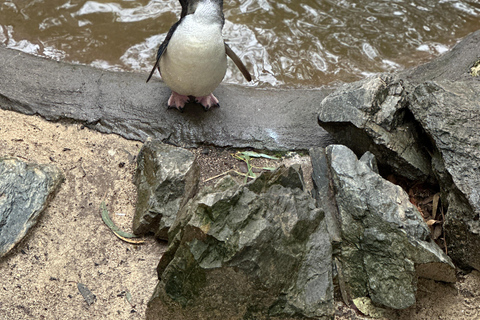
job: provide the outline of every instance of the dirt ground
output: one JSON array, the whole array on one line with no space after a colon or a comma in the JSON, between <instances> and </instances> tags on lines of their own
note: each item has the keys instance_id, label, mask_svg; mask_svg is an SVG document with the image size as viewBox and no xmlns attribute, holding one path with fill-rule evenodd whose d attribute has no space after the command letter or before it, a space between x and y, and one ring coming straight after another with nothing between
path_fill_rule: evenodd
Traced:
<instances>
[{"instance_id":1,"label":"dirt ground","mask_svg":"<svg viewBox=\"0 0 480 320\"><path fill-rule=\"evenodd\" d=\"M160 257L166 248L166 243L158 242L151 238L146 238L146 243L141 245L128 244L115 237L102 222L99 211L100 202L105 201L113 221L125 231L130 231L136 198L136 190L132 180L134 173L137 154L143 143L124 139L118 136L101 134L77 124L66 124L52 123L35 116L27 116L12 112L0 110L0 156L15 156L28 162L53 163L63 170L66 179L44 213L38 224L20 244L7 256L0 260L0 320L33 319L89 319L144 319L146 306L157 280L156 266ZM389 319L480 319L480 272L473 272L466 275L459 275L459 281L453 285L420 280L418 288L418 301L416 306L390 315ZM245 172L245 165L231 156L232 150L217 150L212 147L195 150L200 161L204 183L208 179L231 169ZM341 319L367 319L338 300L336 307L336 318ZM89 306L77 288L77 283L83 283L96 297L96 301ZM308 168L305 157L294 156L294 160L302 162ZM259 166L269 165L265 159Z\"/></svg>"}]
</instances>

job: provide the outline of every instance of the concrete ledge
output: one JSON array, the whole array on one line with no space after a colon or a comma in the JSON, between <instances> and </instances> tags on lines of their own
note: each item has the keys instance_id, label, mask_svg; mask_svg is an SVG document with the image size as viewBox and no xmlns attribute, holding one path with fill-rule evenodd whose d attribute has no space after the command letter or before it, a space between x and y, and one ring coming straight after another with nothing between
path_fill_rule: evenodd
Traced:
<instances>
[{"instance_id":1,"label":"concrete ledge","mask_svg":"<svg viewBox=\"0 0 480 320\"><path fill-rule=\"evenodd\" d=\"M222 106L207 113L198 105L187 105L183 113L167 109L165 105L171 91L158 79L145 84L147 74L112 72L86 66L54 61L34 56L0 46L0 108L28 114L36 114L52 121L62 121L84 123L87 127L106 133L115 133L129 139L144 141L148 137L157 138L184 147L195 147L203 144L224 147L229 146L276 150L305 150L317 146L326 146L332 138L318 125L316 118L318 106L331 89L322 88L311 90L300 89L282 90L248 88L234 85L221 85L215 92Z\"/></svg>"}]
</instances>

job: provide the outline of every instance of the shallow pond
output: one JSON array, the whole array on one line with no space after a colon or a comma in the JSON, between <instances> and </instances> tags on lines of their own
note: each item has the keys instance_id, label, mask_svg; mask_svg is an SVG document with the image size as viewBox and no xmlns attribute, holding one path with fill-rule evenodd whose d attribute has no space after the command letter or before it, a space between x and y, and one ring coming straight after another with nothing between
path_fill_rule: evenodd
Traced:
<instances>
[{"instance_id":1,"label":"shallow pond","mask_svg":"<svg viewBox=\"0 0 480 320\"><path fill-rule=\"evenodd\" d=\"M338 1L322 0L225 0L224 8L226 20L224 36L254 75L252 86L313 87L339 81L350 82L378 72L397 70L422 63L448 50L461 38L473 31L480 29L480 0L372 0L342 0ZM5 0L0 5L0 41L12 48L60 60L84 63L107 69L143 72L147 75L153 65L156 51L172 24L179 18L180 6L177 0L140 0L136 1L106 0L91 1L79 0ZM246 84L240 73L230 63L225 82Z\"/></svg>"}]
</instances>

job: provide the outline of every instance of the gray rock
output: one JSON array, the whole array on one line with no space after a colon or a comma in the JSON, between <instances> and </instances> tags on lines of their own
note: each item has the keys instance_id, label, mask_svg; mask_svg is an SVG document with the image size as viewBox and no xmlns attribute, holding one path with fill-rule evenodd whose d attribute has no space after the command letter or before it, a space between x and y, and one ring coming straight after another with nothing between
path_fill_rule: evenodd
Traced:
<instances>
[{"instance_id":1,"label":"gray rock","mask_svg":"<svg viewBox=\"0 0 480 320\"><path fill-rule=\"evenodd\" d=\"M92 293L88 288L88 287L81 283L77 283L77 287L79 291L83 297L88 306L89 306L96 302L97 299L95 294Z\"/></svg>"},{"instance_id":2,"label":"gray rock","mask_svg":"<svg viewBox=\"0 0 480 320\"><path fill-rule=\"evenodd\" d=\"M64 178L62 172L53 165L48 165L28 164L16 158L0 158L0 258L5 255L18 243L22 240L29 231L37 222L50 199L55 193Z\"/></svg>"},{"instance_id":3,"label":"gray rock","mask_svg":"<svg viewBox=\"0 0 480 320\"><path fill-rule=\"evenodd\" d=\"M312 167L312 177L314 188L314 195L318 207L323 209L325 214L325 223L331 239L334 251L338 248L342 241L341 234L339 216L337 207L335 203L335 196L333 190L330 186L331 182L331 176L326 157L325 150L324 148L313 148L309 150Z\"/></svg>"},{"instance_id":4,"label":"gray rock","mask_svg":"<svg viewBox=\"0 0 480 320\"><path fill-rule=\"evenodd\" d=\"M37 57L0 46L0 107L7 110L13 110L26 114L37 114L51 121L75 121L102 132L119 134L125 138L144 141L149 137L169 142L182 147L194 147L205 144L223 147L251 147L259 149L282 150L306 150L312 146L326 146L331 138L316 122L317 104L332 90L323 88L311 90L294 89L288 90L261 89L231 85L222 85L214 91L222 106L206 113L199 105L188 105L183 113L173 110L167 110L166 103L171 91L161 82L156 80L145 83L148 74L105 71L86 66L59 62Z\"/></svg>"},{"instance_id":5,"label":"gray rock","mask_svg":"<svg viewBox=\"0 0 480 320\"><path fill-rule=\"evenodd\" d=\"M179 209L196 193L200 176L199 166L195 159L195 155L187 150L162 143L156 140L146 142L139 153L135 181L137 188L137 201L135 214L133 222L133 232L139 236L152 231L159 239L168 240L168 230L175 220Z\"/></svg>"},{"instance_id":6,"label":"gray rock","mask_svg":"<svg viewBox=\"0 0 480 320\"><path fill-rule=\"evenodd\" d=\"M415 206L409 201L409 197L400 187L385 180L375 172L363 161L359 161L353 152L345 146L334 145L326 147L326 157L332 180L332 187L335 193L335 200L338 210L342 240L340 251L338 256L340 271L343 277L342 281L347 286L346 290L351 298L369 296L374 303L391 308L398 309L407 308L415 303L417 275L416 268L420 267L419 275L438 281L456 282L455 269L450 259L429 237L430 231Z\"/></svg>"},{"instance_id":7,"label":"gray rock","mask_svg":"<svg viewBox=\"0 0 480 320\"><path fill-rule=\"evenodd\" d=\"M298 186L303 186L298 168L281 167L274 172L263 173L259 178L246 185L239 185L227 176L214 187L201 192L185 206L181 210L169 233L170 243L168 250L162 257L158 266L159 282L147 310L147 319L283 319L333 319L333 295L331 265L331 246L323 219L323 212L316 208L313 199Z\"/></svg>"},{"instance_id":8,"label":"gray rock","mask_svg":"<svg viewBox=\"0 0 480 320\"><path fill-rule=\"evenodd\" d=\"M367 151L373 152L380 164L391 168L398 174L413 180L419 180L423 181L433 179L430 163L430 158L422 143L421 130L407 109L406 92L402 81L386 75L380 76L349 84L326 97L321 103L318 117L320 125L332 134L338 142L347 145L359 156Z\"/></svg>"},{"instance_id":9,"label":"gray rock","mask_svg":"<svg viewBox=\"0 0 480 320\"><path fill-rule=\"evenodd\" d=\"M364 153L359 160L367 165L373 172L378 173L379 173L378 165L376 159L376 157L370 152L368 151Z\"/></svg>"},{"instance_id":10,"label":"gray rock","mask_svg":"<svg viewBox=\"0 0 480 320\"><path fill-rule=\"evenodd\" d=\"M480 81L457 82L447 81L426 82L418 86L411 95L409 107L427 135L432 142L433 169L440 185L442 192L442 203L448 208L444 227L447 234L448 247L451 257L463 267L474 267L480 271L480 223L478 218L480 214Z\"/></svg>"},{"instance_id":11,"label":"gray rock","mask_svg":"<svg viewBox=\"0 0 480 320\"><path fill-rule=\"evenodd\" d=\"M427 81L439 81L446 80L451 81L474 82L479 80L471 76L470 69L479 58L480 30L468 35L452 49L439 57L425 64L419 66L412 69L408 69L399 73L399 77L406 80L410 83L417 85Z\"/></svg>"},{"instance_id":12,"label":"gray rock","mask_svg":"<svg viewBox=\"0 0 480 320\"><path fill-rule=\"evenodd\" d=\"M322 102L319 117L320 124L326 129L340 142L348 146L358 155L370 150L377 158L380 172L384 173L392 169L397 174L416 181L428 180L440 186L442 207L446 209L444 229L450 255L460 267L480 269L480 223L478 218L480 214L480 171L479 167L480 125L479 113L480 87L480 78L470 75L470 69L478 59L478 48L480 44L480 30L468 36L447 53L431 62L413 69L402 72L393 77L383 75L350 84L330 95Z\"/></svg>"},{"instance_id":13,"label":"gray rock","mask_svg":"<svg viewBox=\"0 0 480 320\"><path fill-rule=\"evenodd\" d=\"M328 96L321 103L318 117L320 125L325 129L340 143L347 145L358 155L371 151L382 166L386 165L392 169L398 174L413 180L431 180L432 176L429 141L412 113L409 94L415 90L416 86L426 81L436 80L461 81L475 86L479 85L479 78L472 77L469 73L471 67L478 58L478 46L480 42L480 30L468 36L450 51L444 55L424 65L402 72L395 76L381 75L346 85Z\"/></svg>"}]
</instances>

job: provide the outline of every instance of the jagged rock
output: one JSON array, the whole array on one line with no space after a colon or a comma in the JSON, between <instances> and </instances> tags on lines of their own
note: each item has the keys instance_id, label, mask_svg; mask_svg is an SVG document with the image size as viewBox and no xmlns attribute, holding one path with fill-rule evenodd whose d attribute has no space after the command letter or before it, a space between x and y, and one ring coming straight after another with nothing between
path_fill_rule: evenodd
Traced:
<instances>
[{"instance_id":1,"label":"jagged rock","mask_svg":"<svg viewBox=\"0 0 480 320\"><path fill-rule=\"evenodd\" d=\"M378 173L379 173L378 166L375 156L370 152L368 151L364 153L359 160L361 162L365 163L373 172Z\"/></svg>"},{"instance_id":2,"label":"jagged rock","mask_svg":"<svg viewBox=\"0 0 480 320\"><path fill-rule=\"evenodd\" d=\"M29 164L15 158L0 158L0 257L6 255L16 244L20 242L29 231L37 222L51 197L53 196L64 178L62 173L57 167L50 165Z\"/></svg>"},{"instance_id":3,"label":"jagged rock","mask_svg":"<svg viewBox=\"0 0 480 320\"><path fill-rule=\"evenodd\" d=\"M392 169L399 175L416 181L429 180L440 186L442 205L446 211L444 228L450 255L460 267L480 269L480 196L480 154L479 150L480 142L480 78L471 76L470 69L478 59L478 47L480 43L480 30L468 36L449 52L429 63L400 73L394 77L383 75L350 84L330 95L322 102L319 117L319 123L340 142L348 146L358 155L368 150L377 156L380 169Z\"/></svg>"},{"instance_id":4,"label":"jagged rock","mask_svg":"<svg viewBox=\"0 0 480 320\"><path fill-rule=\"evenodd\" d=\"M330 181L331 177L325 155L325 148L312 148L309 150L312 166L312 178L314 187L314 191L313 193L318 207L324 209L326 227L330 236L332 242L333 250L337 249L341 243L342 239L341 235L339 218L336 207L333 189L330 186Z\"/></svg>"},{"instance_id":5,"label":"jagged rock","mask_svg":"<svg viewBox=\"0 0 480 320\"><path fill-rule=\"evenodd\" d=\"M468 35L453 48L449 51L435 59L427 63L399 73L399 77L408 80L408 82L417 85L427 81L439 81L443 80L454 81L467 81L472 82L479 81L478 76L476 80L471 74L471 69L479 57L480 31L479 30Z\"/></svg>"},{"instance_id":6,"label":"jagged rock","mask_svg":"<svg viewBox=\"0 0 480 320\"><path fill-rule=\"evenodd\" d=\"M145 143L140 152L137 161L137 168L135 180L137 187L137 201L135 214L133 222L133 230L135 234L140 235L150 232L154 233L157 238L168 240L168 230L175 220L179 209L196 193L200 176L199 167L195 159L195 155L187 150L162 143L161 141L153 140Z\"/></svg>"},{"instance_id":7,"label":"jagged rock","mask_svg":"<svg viewBox=\"0 0 480 320\"><path fill-rule=\"evenodd\" d=\"M408 195L399 187L384 179L370 167L371 160L358 160L353 151L342 145L330 145L322 154L321 149L315 151L315 155L326 159L317 162L326 162L331 179L336 207L336 219L340 225L342 241L337 257L339 262L338 269L339 276L346 286L345 290L352 299L369 296L374 303L391 308L400 309L407 308L415 303L417 275L439 281L456 282L455 269L450 259L429 237L430 232L421 215L409 199Z\"/></svg>"},{"instance_id":8,"label":"jagged rock","mask_svg":"<svg viewBox=\"0 0 480 320\"><path fill-rule=\"evenodd\" d=\"M214 187L201 192L183 207L169 233L170 246L158 265L159 282L147 310L147 319L269 319L329 319L333 318L333 297L331 263L331 246L323 219L323 212L315 207L314 200L300 188L303 184L299 166L287 168L282 166L274 172L263 173L259 178L246 185L238 185L231 177L226 177Z\"/></svg>"},{"instance_id":9,"label":"jagged rock","mask_svg":"<svg viewBox=\"0 0 480 320\"><path fill-rule=\"evenodd\" d=\"M314 187L314 191L313 194L317 203L317 207L324 209L326 227L329 233L334 250L338 248L342 241L338 212L335 201L335 196L334 191L331 187L331 176L326 157L324 148L311 148L309 151L312 167L312 179ZM364 163L375 172L378 173L376 158L372 153L367 152L361 157L360 161Z\"/></svg>"},{"instance_id":10,"label":"jagged rock","mask_svg":"<svg viewBox=\"0 0 480 320\"><path fill-rule=\"evenodd\" d=\"M326 97L321 103L318 117L320 125L335 137L338 142L347 145L358 155L363 154L368 150L376 156L379 163L392 169L398 174L413 180L420 180L424 181L433 179L430 163L430 157L424 146L421 130L418 126L407 107L406 92L402 81L393 77L385 75L375 77L349 84Z\"/></svg>"},{"instance_id":11,"label":"jagged rock","mask_svg":"<svg viewBox=\"0 0 480 320\"><path fill-rule=\"evenodd\" d=\"M409 107L427 135L432 142L432 166L442 191L442 203L448 207L444 226L446 233L447 244L451 257L463 267L473 267L480 270L480 151L480 81L451 82L445 81L426 82L416 87L409 100Z\"/></svg>"}]
</instances>

